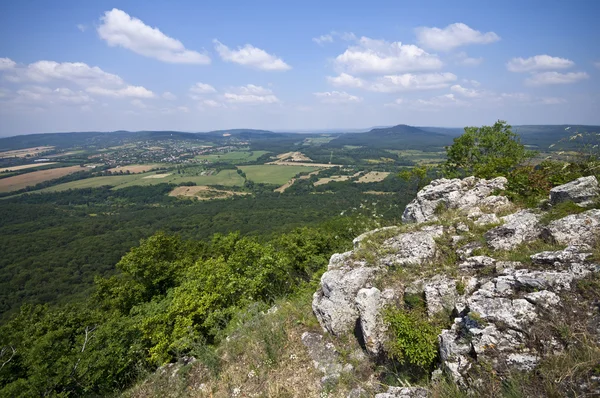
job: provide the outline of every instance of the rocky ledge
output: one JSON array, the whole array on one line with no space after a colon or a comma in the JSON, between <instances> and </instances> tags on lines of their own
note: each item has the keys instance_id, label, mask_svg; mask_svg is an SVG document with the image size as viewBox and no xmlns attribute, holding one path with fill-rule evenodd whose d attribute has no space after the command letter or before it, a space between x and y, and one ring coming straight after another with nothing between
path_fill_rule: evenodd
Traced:
<instances>
[{"instance_id":1,"label":"rocky ledge","mask_svg":"<svg viewBox=\"0 0 600 398\"><path fill-rule=\"evenodd\" d=\"M487 180L470 177L465 179L439 179L426 186L405 209L402 226L372 231L356 239L354 251L334 255L313 298L313 310L324 332L337 336L354 333L360 340L367 354L373 359L385 356L389 335L382 311L386 307L402 308L407 294L418 295L424 299L427 315L432 318L441 313L451 319L451 326L439 333L439 367L434 373L444 373L465 389L479 381L470 371L478 364L487 363L498 375L509 370L532 371L542 358L565 351L565 345L558 336L548 331L548 325L571 318L573 310L565 302L577 281L600 270L600 266L593 260L600 232L600 210L582 208L580 213L552 219L550 213L537 209L521 210L500 194L506 184L505 178ZM598 181L593 177L586 177L553 189L548 202L551 207L568 200L585 207L598 202ZM394 388L377 396L384 397L412 397L428 395L424 388ZM598 308L592 308L582 315L600 340ZM325 373L339 374L345 366L336 361L334 365L319 365ZM588 388L588 393L599 393L598 386ZM514 253L526 254L516 261ZM537 247L553 250L531 251ZM404 270L403 278L393 277Z\"/></svg>"}]
</instances>

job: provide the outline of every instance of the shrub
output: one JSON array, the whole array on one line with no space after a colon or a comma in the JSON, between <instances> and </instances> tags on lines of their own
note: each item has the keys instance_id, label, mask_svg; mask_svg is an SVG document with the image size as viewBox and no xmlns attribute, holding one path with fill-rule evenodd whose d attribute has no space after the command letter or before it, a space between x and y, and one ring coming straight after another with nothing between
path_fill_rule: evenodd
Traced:
<instances>
[{"instance_id":1,"label":"shrub","mask_svg":"<svg viewBox=\"0 0 600 398\"><path fill-rule=\"evenodd\" d=\"M454 144L446 148L447 160L443 166L445 174L452 177L472 175L483 178L489 178L507 174L528 158L532 157L534 153L526 150L517 134L513 133L510 126L504 121L497 121L493 126L471 127L466 127L463 135L454 139Z\"/></svg>"},{"instance_id":2,"label":"shrub","mask_svg":"<svg viewBox=\"0 0 600 398\"><path fill-rule=\"evenodd\" d=\"M424 311L416 310L395 310L389 309L385 315L386 322L388 323L391 337L387 347L390 356L398 361L416 366L424 370L429 370L435 362L438 356L437 337L441 329L434 324L429 322Z\"/></svg>"}]
</instances>

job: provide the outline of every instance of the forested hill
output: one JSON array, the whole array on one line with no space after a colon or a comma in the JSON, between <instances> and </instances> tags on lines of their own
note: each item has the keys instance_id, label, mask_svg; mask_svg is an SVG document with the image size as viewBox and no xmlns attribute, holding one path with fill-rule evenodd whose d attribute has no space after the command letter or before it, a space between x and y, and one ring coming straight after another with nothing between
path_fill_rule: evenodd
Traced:
<instances>
[{"instance_id":1,"label":"forested hill","mask_svg":"<svg viewBox=\"0 0 600 398\"><path fill-rule=\"evenodd\" d=\"M435 132L428 132L416 127L405 125L398 125L393 127L381 128L376 128L364 133L344 134L330 142L328 146L333 147L339 147L348 145L353 146L362 146L383 149L410 149L433 150L441 150L443 147L452 143L452 139L450 136Z\"/></svg>"}]
</instances>

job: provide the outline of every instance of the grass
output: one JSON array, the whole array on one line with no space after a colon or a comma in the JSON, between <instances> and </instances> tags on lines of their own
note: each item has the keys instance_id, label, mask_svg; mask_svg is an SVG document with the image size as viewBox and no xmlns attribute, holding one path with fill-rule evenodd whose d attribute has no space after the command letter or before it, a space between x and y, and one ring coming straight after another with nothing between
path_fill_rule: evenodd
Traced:
<instances>
[{"instance_id":1,"label":"grass","mask_svg":"<svg viewBox=\"0 0 600 398\"><path fill-rule=\"evenodd\" d=\"M310 172L318 170L318 167L303 166L271 165L253 165L249 166L242 166L238 167L246 174L248 180L254 181L256 183L261 183L282 185L299 173L304 172Z\"/></svg>"},{"instance_id":2,"label":"grass","mask_svg":"<svg viewBox=\"0 0 600 398\"><path fill-rule=\"evenodd\" d=\"M202 155L196 156L195 159L205 161L216 162L239 163L243 163L257 160L261 156L269 152L266 151L230 151L232 152L214 154Z\"/></svg>"}]
</instances>

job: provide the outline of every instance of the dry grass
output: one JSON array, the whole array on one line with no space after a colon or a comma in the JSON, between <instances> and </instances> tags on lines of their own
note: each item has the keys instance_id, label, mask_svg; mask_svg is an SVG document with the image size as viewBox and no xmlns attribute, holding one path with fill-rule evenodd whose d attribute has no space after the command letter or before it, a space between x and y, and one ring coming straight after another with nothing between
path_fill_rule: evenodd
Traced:
<instances>
[{"instance_id":1,"label":"dry grass","mask_svg":"<svg viewBox=\"0 0 600 398\"><path fill-rule=\"evenodd\" d=\"M300 152L289 152L277 155L277 159L281 161L302 162L312 162L312 159L308 158L307 156Z\"/></svg>"},{"instance_id":2,"label":"dry grass","mask_svg":"<svg viewBox=\"0 0 600 398\"><path fill-rule=\"evenodd\" d=\"M294 184L296 180L300 180L307 179L314 175L318 174L321 171L319 170L311 172L307 175L304 175L297 178L294 178L289 181L278 188L277 188L273 191L276 192L282 193L288 188Z\"/></svg>"},{"instance_id":3,"label":"dry grass","mask_svg":"<svg viewBox=\"0 0 600 398\"><path fill-rule=\"evenodd\" d=\"M31 164L26 165L16 166L0 169L0 172L16 171L31 168L56 164L56 162L43 162L39 163Z\"/></svg>"},{"instance_id":4,"label":"dry grass","mask_svg":"<svg viewBox=\"0 0 600 398\"><path fill-rule=\"evenodd\" d=\"M55 168L53 169L36 171L11 177L0 179L0 192L7 192L16 191L46 181L59 178L76 172L85 170L88 168L77 166L69 166L71 167Z\"/></svg>"},{"instance_id":5,"label":"dry grass","mask_svg":"<svg viewBox=\"0 0 600 398\"><path fill-rule=\"evenodd\" d=\"M10 151L0 152L0 159L5 158L13 158L15 157L20 158L28 156L36 156L42 153L53 149L55 146L39 146L41 147L24 148L26 149L14 150Z\"/></svg>"},{"instance_id":6,"label":"dry grass","mask_svg":"<svg viewBox=\"0 0 600 398\"><path fill-rule=\"evenodd\" d=\"M346 175L341 175L337 176L336 175L326 178L321 178L313 184L316 186L323 185L333 181L337 182L342 181L346 181L353 177L352 176Z\"/></svg>"},{"instance_id":7,"label":"dry grass","mask_svg":"<svg viewBox=\"0 0 600 398\"><path fill-rule=\"evenodd\" d=\"M143 177L143 179L160 179L168 177L169 176L173 174L171 173L163 173L161 174L155 174Z\"/></svg>"},{"instance_id":8,"label":"dry grass","mask_svg":"<svg viewBox=\"0 0 600 398\"><path fill-rule=\"evenodd\" d=\"M182 197L197 198L200 200L223 199L229 198L238 195L248 195L248 192L237 192L226 190L221 190L213 188L206 186L181 186L173 189L169 194L169 196L178 197Z\"/></svg>"},{"instance_id":9,"label":"dry grass","mask_svg":"<svg viewBox=\"0 0 600 398\"><path fill-rule=\"evenodd\" d=\"M356 183L363 183L378 182L383 180L391 173L387 172L378 172L374 171L365 174L358 179Z\"/></svg>"},{"instance_id":10,"label":"dry grass","mask_svg":"<svg viewBox=\"0 0 600 398\"><path fill-rule=\"evenodd\" d=\"M159 164L150 164L146 165L130 165L117 167L109 169L108 171L113 172L128 172L134 174L146 172L157 168L162 166Z\"/></svg>"}]
</instances>

